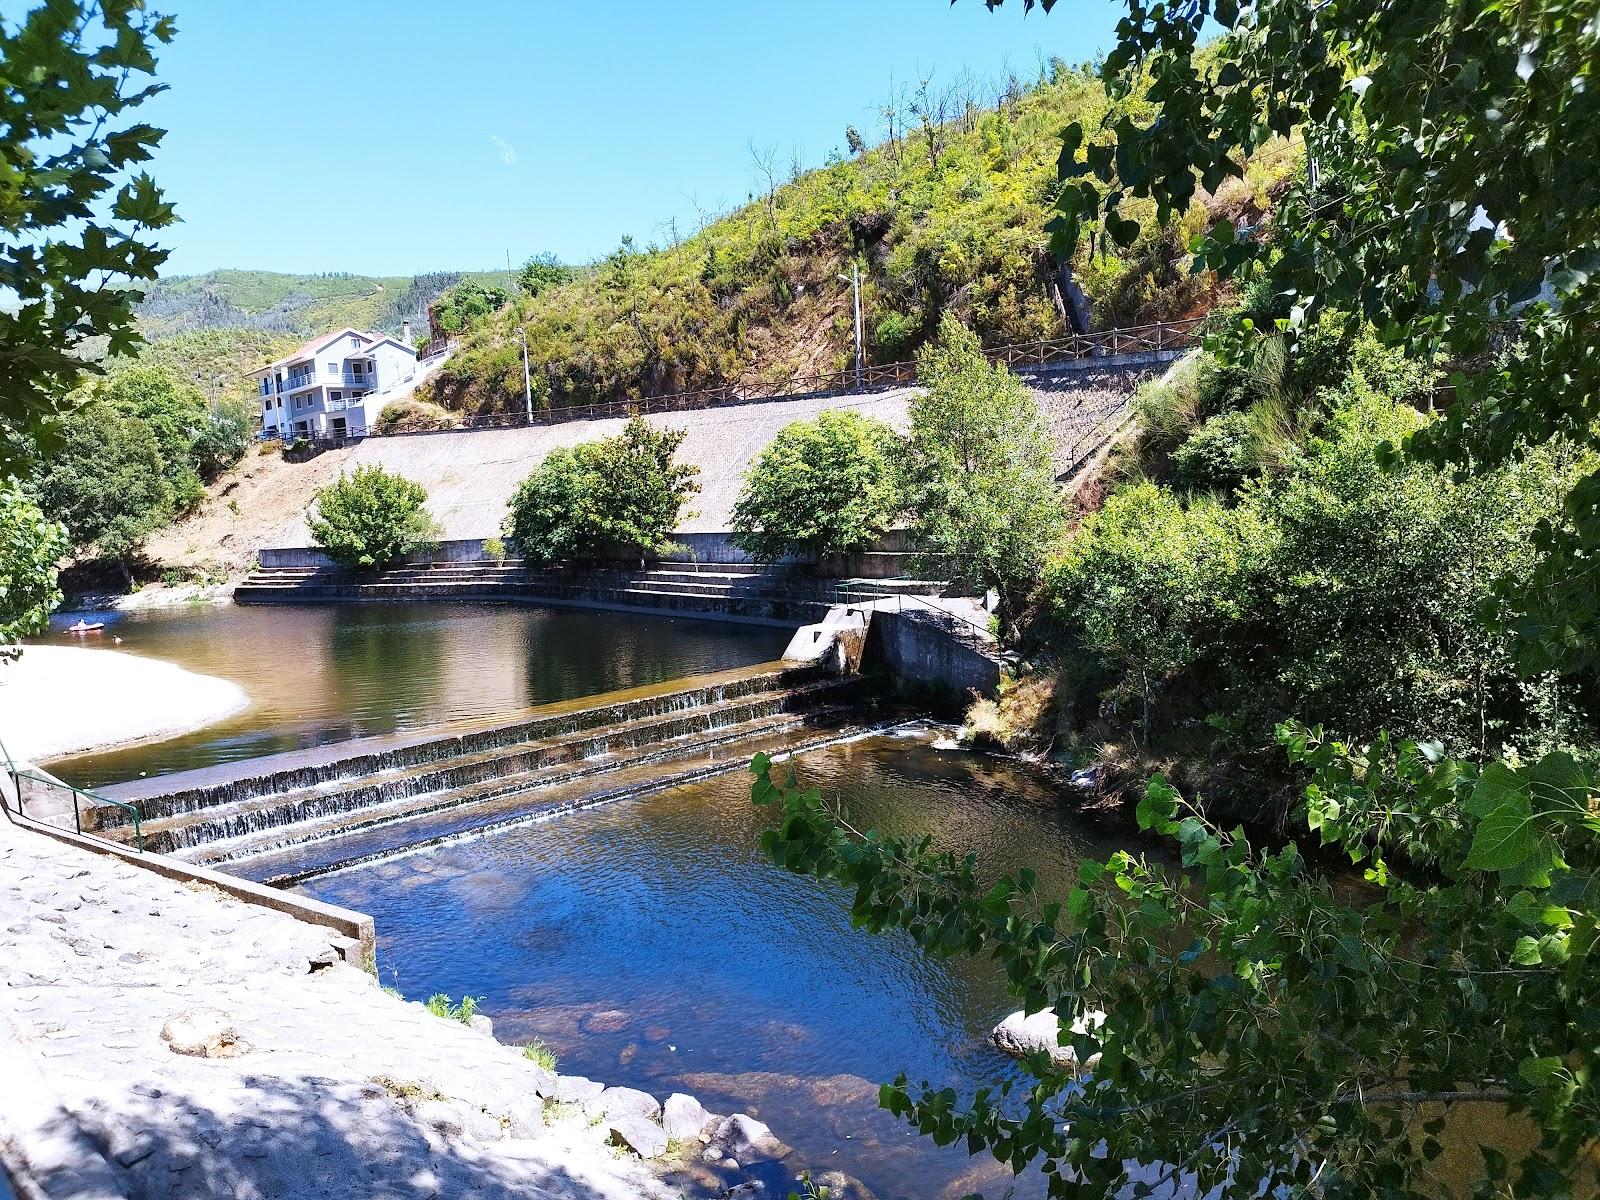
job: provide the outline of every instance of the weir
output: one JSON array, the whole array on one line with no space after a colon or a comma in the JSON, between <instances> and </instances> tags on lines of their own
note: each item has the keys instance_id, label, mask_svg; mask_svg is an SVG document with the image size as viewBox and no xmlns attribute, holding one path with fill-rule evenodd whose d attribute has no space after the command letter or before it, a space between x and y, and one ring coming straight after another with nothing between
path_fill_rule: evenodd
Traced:
<instances>
[{"instance_id":1,"label":"weir","mask_svg":"<svg viewBox=\"0 0 1600 1200\"><path fill-rule=\"evenodd\" d=\"M774 663L535 708L516 721L357 740L102 788L111 804L85 813L85 827L124 842L133 836L131 808L139 811L145 848L269 882L287 882L417 847L663 787L738 766L755 754L804 748L856 732L866 683L859 676L833 677L819 668Z\"/></svg>"}]
</instances>

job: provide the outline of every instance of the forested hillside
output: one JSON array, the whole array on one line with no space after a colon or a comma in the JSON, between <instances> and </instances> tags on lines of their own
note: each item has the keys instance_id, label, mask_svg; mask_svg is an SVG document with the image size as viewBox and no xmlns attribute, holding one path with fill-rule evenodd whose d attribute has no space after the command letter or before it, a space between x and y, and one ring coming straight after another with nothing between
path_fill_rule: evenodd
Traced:
<instances>
[{"instance_id":1,"label":"forested hillside","mask_svg":"<svg viewBox=\"0 0 1600 1200\"><path fill-rule=\"evenodd\" d=\"M426 331L426 307L444 291L467 278L508 287L509 273L444 271L410 276L374 277L341 273L298 275L265 271L219 270L200 275L164 278L153 285L138 309L141 329L151 340L195 329L239 328L306 338L323 330L349 326L398 334L407 319L419 333Z\"/></svg>"},{"instance_id":2,"label":"forested hillside","mask_svg":"<svg viewBox=\"0 0 1600 1200\"><path fill-rule=\"evenodd\" d=\"M1073 119L1106 131L1123 114L1143 115L1141 98L1114 102L1094 75L1059 62L1031 85L1010 78L983 94L974 86L919 86L884 103L882 139L871 147L855 129L842 131L845 147L819 169L782 171L767 152L751 151L757 186L748 204L678 241L646 248L625 237L612 255L569 282L539 288L472 330L462 351L438 377L433 398L451 408L480 412L522 397L519 325L526 327L538 387L554 405L832 371L848 365L853 350L850 286L838 278L855 260L864 271L863 302L869 356L876 361L908 359L933 333L943 312L953 312L989 345L1056 335L1067 329L1075 282L1083 287L1095 325L1131 324L1189 315L1210 305L1213 282L1190 272L1185 243L1211 213L1255 220L1296 166L1295 147L1280 141L1257 153L1248 175L1199 200L1179 224L1149 233L1125 250L1085 246L1063 272L1047 250L1046 218L1059 188L1056 171L1062 125Z\"/></svg>"}]
</instances>

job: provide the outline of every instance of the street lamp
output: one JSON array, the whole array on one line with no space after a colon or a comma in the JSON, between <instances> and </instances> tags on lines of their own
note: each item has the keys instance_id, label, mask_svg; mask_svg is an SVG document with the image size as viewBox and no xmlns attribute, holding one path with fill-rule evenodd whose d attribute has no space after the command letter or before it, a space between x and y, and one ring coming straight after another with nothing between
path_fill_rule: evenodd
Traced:
<instances>
[{"instance_id":1,"label":"street lamp","mask_svg":"<svg viewBox=\"0 0 1600 1200\"><path fill-rule=\"evenodd\" d=\"M533 423L534 415L531 387L531 373L529 363L529 354L526 336L526 326L519 326L519 333L522 350L524 373L526 410L527 420L530 425Z\"/></svg>"},{"instance_id":2,"label":"street lamp","mask_svg":"<svg viewBox=\"0 0 1600 1200\"><path fill-rule=\"evenodd\" d=\"M861 298L859 265L853 261L850 277L839 273L838 278L842 281L851 283L853 290L855 351L854 364L856 392L861 391L863 384L863 370L864 366Z\"/></svg>"}]
</instances>

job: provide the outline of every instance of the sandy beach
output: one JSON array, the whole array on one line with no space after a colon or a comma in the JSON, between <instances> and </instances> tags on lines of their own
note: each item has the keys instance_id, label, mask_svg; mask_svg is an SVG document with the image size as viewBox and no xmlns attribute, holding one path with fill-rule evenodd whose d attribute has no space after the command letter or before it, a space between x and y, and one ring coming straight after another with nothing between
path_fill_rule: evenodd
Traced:
<instances>
[{"instance_id":1,"label":"sandy beach","mask_svg":"<svg viewBox=\"0 0 1600 1200\"><path fill-rule=\"evenodd\" d=\"M174 736L210 725L247 707L248 695L233 682L191 672L170 663L112 650L29 645L18 662L0 665L0 737L13 758L41 762L70 754Z\"/></svg>"}]
</instances>

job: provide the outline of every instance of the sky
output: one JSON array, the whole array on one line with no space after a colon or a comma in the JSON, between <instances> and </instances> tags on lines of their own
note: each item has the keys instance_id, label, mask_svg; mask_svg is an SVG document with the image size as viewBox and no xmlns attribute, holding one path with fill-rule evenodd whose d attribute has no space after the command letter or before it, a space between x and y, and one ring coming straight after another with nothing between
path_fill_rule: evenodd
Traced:
<instances>
[{"instance_id":1,"label":"sky","mask_svg":"<svg viewBox=\"0 0 1600 1200\"><path fill-rule=\"evenodd\" d=\"M605 255L626 233L645 246L743 202L757 178L749 147L773 148L784 169L795 155L812 167L843 142L847 124L877 141L879 104L894 82L951 81L964 70L980 78L1035 77L1051 55L1082 63L1106 48L1121 5L1113 0L1069 0L1048 16L1012 0L993 13L971 0L542 0L319 0L162 0L154 6L177 17L179 36L160 55L158 77L171 88L138 115L169 131L150 168L184 222L168 233L167 276L230 267L303 273L337 271L382 275L500 267L546 251L574 264Z\"/></svg>"}]
</instances>

